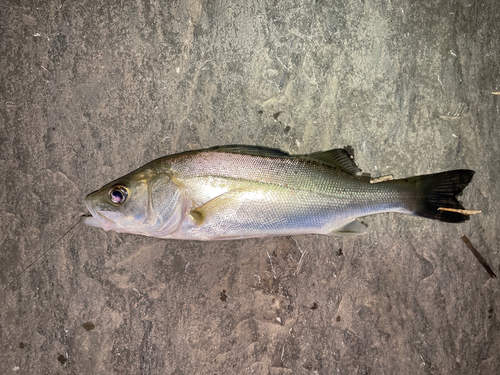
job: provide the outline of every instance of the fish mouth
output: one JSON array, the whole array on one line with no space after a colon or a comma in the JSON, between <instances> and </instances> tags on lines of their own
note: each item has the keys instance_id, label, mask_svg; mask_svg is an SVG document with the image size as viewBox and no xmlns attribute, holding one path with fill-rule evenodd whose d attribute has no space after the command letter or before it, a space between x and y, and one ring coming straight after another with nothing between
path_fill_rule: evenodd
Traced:
<instances>
[{"instance_id":1,"label":"fish mouth","mask_svg":"<svg viewBox=\"0 0 500 375\"><path fill-rule=\"evenodd\" d=\"M86 225L89 226L98 228L102 228L102 227L99 221L89 213L88 213L81 216L80 221L81 222Z\"/></svg>"},{"instance_id":2,"label":"fish mouth","mask_svg":"<svg viewBox=\"0 0 500 375\"><path fill-rule=\"evenodd\" d=\"M82 216L80 220L86 225L94 227L101 228L107 231L116 227L116 223L107 216L115 216L118 214L110 211L102 212L98 212L95 206L89 195L85 200L85 204L91 215L86 215Z\"/></svg>"}]
</instances>

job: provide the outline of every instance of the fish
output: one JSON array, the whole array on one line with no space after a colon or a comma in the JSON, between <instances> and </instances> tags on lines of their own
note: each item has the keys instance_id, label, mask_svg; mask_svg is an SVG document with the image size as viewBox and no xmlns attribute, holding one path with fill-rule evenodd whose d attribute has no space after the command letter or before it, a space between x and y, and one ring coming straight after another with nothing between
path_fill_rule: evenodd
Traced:
<instances>
[{"instance_id":1,"label":"fish","mask_svg":"<svg viewBox=\"0 0 500 375\"><path fill-rule=\"evenodd\" d=\"M342 148L302 155L292 155L277 149L254 146L228 145L179 153L157 159L89 194L84 201L90 213L80 219L86 224L106 230L169 239L209 241L216 240L229 240L260 237L314 234L345 236L355 236L367 233L368 228L357 219L370 215L393 212L422 217L452 223L460 223L468 220L471 213L463 208L457 197L471 181L475 171L462 169L373 183L370 177L361 173L350 152Z\"/></svg>"}]
</instances>

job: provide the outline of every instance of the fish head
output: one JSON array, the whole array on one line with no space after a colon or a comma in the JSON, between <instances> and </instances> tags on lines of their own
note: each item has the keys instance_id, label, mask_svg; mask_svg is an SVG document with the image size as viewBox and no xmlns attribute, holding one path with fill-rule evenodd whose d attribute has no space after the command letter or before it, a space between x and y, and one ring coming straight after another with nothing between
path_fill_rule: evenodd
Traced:
<instances>
[{"instance_id":1,"label":"fish head","mask_svg":"<svg viewBox=\"0 0 500 375\"><path fill-rule=\"evenodd\" d=\"M85 203L92 216L83 216L82 221L88 225L118 232L160 237L166 236L177 228L185 212L184 190L181 184L177 182L168 166L156 166L151 163L135 171L104 186L100 189L88 195L85 199Z\"/></svg>"}]
</instances>

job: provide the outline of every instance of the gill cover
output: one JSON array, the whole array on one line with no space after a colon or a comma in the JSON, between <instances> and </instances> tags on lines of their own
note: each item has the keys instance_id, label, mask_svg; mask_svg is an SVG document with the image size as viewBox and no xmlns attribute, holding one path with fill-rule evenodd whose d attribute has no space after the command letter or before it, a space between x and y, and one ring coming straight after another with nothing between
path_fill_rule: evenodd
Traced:
<instances>
[{"instance_id":1,"label":"gill cover","mask_svg":"<svg viewBox=\"0 0 500 375\"><path fill-rule=\"evenodd\" d=\"M125 176L106 185L99 190L88 195L85 200L86 205L93 217L87 216L82 218L83 222L88 225L102 228L107 231L112 230L122 233L140 234L149 236L164 237L176 229L182 219L185 207L184 188L175 183L171 172L167 167L159 168L152 167L149 164Z\"/></svg>"}]
</instances>

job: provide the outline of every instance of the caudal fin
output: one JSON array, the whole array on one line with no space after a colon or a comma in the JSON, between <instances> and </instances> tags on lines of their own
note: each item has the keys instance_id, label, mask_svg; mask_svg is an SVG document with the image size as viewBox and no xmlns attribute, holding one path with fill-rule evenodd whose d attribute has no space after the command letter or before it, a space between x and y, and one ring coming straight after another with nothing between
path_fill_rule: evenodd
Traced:
<instances>
[{"instance_id":1,"label":"caudal fin","mask_svg":"<svg viewBox=\"0 0 500 375\"><path fill-rule=\"evenodd\" d=\"M415 182L417 191L417 199L415 215L446 222L457 223L463 222L469 219L469 215L457 212L439 210L439 208L445 208L461 210L464 209L456 197L469 183L472 179L475 172L471 170L455 170L434 174L411 177L408 181Z\"/></svg>"}]
</instances>

